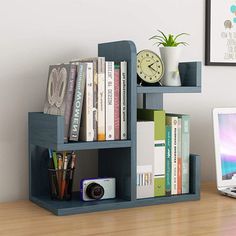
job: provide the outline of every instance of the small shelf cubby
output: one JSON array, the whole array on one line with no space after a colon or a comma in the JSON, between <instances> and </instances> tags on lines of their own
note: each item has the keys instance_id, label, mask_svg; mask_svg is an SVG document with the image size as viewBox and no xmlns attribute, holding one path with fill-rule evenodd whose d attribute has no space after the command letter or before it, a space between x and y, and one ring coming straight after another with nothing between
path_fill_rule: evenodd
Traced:
<instances>
[{"instance_id":1,"label":"small shelf cubby","mask_svg":"<svg viewBox=\"0 0 236 236\"><path fill-rule=\"evenodd\" d=\"M120 41L116 42L104 43L98 45L98 56L105 56L106 60L119 61L127 61L128 66L127 87L128 131L127 129L128 140L107 141L101 142L96 141L92 142L64 142L64 117L60 116L44 114L41 112L31 112L28 116L29 146L29 198L33 202L57 215L65 215L123 208L143 206L166 203L172 203L181 201L198 200L200 197L200 156L193 154L190 155L190 190L189 194L178 195L143 199L136 199L136 133L137 111L137 98L138 94L143 94L144 108L163 108L163 93L193 93L201 91L201 62L191 62L181 63L179 67L183 86L179 87L145 87L137 86L136 63L136 49L135 44L131 41ZM51 200L49 193L48 166L49 162L48 153L48 148L58 151L70 151L97 150L97 167L98 177L115 177L117 185L116 194L116 199L87 202L80 201L79 192L74 192L73 197L71 201L59 201ZM80 168L86 168L86 166L78 166L78 172ZM82 158L92 158L89 155Z\"/></svg>"}]
</instances>

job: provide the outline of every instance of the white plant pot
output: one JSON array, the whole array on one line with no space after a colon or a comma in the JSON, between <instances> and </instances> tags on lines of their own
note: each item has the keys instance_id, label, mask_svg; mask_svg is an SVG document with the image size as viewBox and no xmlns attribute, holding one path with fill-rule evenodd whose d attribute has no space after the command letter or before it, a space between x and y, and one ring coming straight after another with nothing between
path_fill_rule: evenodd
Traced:
<instances>
[{"instance_id":1,"label":"white plant pot","mask_svg":"<svg viewBox=\"0 0 236 236\"><path fill-rule=\"evenodd\" d=\"M162 47L158 48L160 49L161 58L164 64L164 74L160 82L161 82L162 85L167 86L181 86L180 74L179 73L178 66L180 58L181 48L182 47Z\"/></svg>"}]
</instances>

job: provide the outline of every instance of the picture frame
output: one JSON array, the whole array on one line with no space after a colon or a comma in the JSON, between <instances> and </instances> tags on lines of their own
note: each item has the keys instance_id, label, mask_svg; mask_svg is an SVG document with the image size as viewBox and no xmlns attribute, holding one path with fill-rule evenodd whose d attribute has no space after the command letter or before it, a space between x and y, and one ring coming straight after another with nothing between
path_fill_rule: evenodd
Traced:
<instances>
[{"instance_id":1,"label":"picture frame","mask_svg":"<svg viewBox=\"0 0 236 236\"><path fill-rule=\"evenodd\" d=\"M236 66L236 0L217 0L219 1L211 0L206 0L206 26L205 31L206 29L205 36L205 65L220 66Z\"/></svg>"}]
</instances>

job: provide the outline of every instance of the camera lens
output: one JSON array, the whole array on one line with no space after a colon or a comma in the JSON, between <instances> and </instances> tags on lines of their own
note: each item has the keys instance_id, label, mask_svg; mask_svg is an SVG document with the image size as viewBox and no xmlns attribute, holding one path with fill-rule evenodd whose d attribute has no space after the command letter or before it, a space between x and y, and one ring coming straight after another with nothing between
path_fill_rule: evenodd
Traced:
<instances>
[{"instance_id":1,"label":"camera lens","mask_svg":"<svg viewBox=\"0 0 236 236\"><path fill-rule=\"evenodd\" d=\"M97 183L93 183L95 182L91 183L90 183L86 189L86 193L89 198L94 199L101 199L103 197L104 193L104 188L100 185Z\"/></svg>"}]
</instances>

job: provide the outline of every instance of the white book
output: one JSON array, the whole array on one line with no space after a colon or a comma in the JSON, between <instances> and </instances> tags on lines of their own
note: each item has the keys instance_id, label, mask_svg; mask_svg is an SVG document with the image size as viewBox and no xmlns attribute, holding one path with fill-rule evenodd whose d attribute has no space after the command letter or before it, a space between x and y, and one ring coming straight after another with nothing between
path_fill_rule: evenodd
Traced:
<instances>
[{"instance_id":1,"label":"white book","mask_svg":"<svg viewBox=\"0 0 236 236\"><path fill-rule=\"evenodd\" d=\"M106 82L105 80L106 88L106 140L114 140L114 62L112 61L106 61Z\"/></svg>"},{"instance_id":2,"label":"white book","mask_svg":"<svg viewBox=\"0 0 236 236\"><path fill-rule=\"evenodd\" d=\"M121 131L121 139L127 139L127 63L126 61L122 61L120 64L120 70L121 74L120 79L121 77L120 88L121 91L120 96L120 105L121 117L120 121Z\"/></svg>"},{"instance_id":3,"label":"white book","mask_svg":"<svg viewBox=\"0 0 236 236\"><path fill-rule=\"evenodd\" d=\"M173 195L177 194L177 182L178 166L177 159L178 149L177 151L178 143L178 117L172 116L168 116L167 114L166 119L166 123L167 125L171 125L171 151L172 149L171 158L172 163L171 166L171 194Z\"/></svg>"},{"instance_id":4,"label":"white book","mask_svg":"<svg viewBox=\"0 0 236 236\"><path fill-rule=\"evenodd\" d=\"M136 182L137 188L136 186L137 199L154 197L154 144L153 146L154 138L154 122L152 121L138 121L137 124L137 184Z\"/></svg>"},{"instance_id":5,"label":"white book","mask_svg":"<svg viewBox=\"0 0 236 236\"><path fill-rule=\"evenodd\" d=\"M82 117L81 134L80 139L84 141L93 141L94 134L93 123L93 63L89 62L86 62L87 67L86 70L85 92L85 94L83 108Z\"/></svg>"},{"instance_id":6,"label":"white book","mask_svg":"<svg viewBox=\"0 0 236 236\"><path fill-rule=\"evenodd\" d=\"M98 57L98 141L103 141L106 139L105 134L105 99L106 101L105 94L105 58L103 57Z\"/></svg>"}]
</instances>

